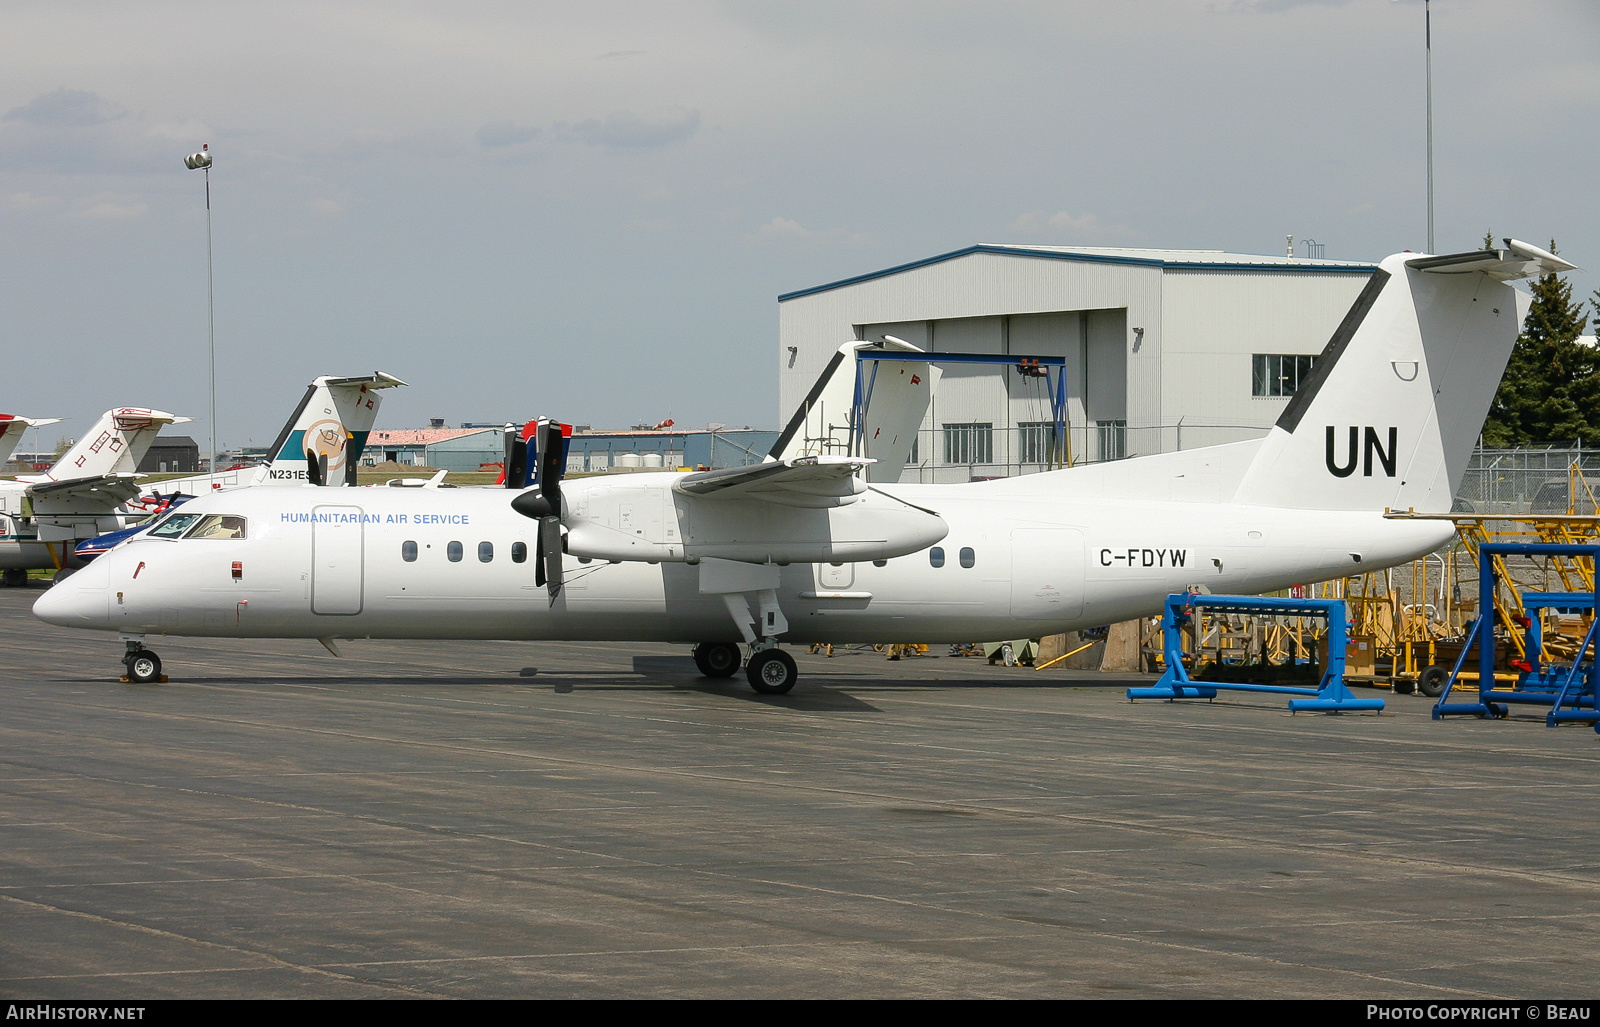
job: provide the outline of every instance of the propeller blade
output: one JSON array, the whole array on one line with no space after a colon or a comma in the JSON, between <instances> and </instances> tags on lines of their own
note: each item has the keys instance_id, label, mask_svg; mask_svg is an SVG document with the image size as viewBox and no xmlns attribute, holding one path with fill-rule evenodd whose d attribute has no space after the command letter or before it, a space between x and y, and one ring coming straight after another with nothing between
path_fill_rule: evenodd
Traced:
<instances>
[{"instance_id":1,"label":"propeller blade","mask_svg":"<svg viewBox=\"0 0 1600 1027\"><path fill-rule=\"evenodd\" d=\"M542 529L536 532L534 561L535 565L535 586L542 586L546 584L544 545L544 534Z\"/></svg>"},{"instance_id":2,"label":"propeller blade","mask_svg":"<svg viewBox=\"0 0 1600 1027\"><path fill-rule=\"evenodd\" d=\"M563 582L563 554L559 519L554 517L541 518L539 529L539 554L543 562L543 575L552 600L558 595Z\"/></svg>"},{"instance_id":3,"label":"propeller blade","mask_svg":"<svg viewBox=\"0 0 1600 1027\"><path fill-rule=\"evenodd\" d=\"M325 467L319 460L318 454L308 449L305 454L307 465L307 478L311 485L320 486L325 483Z\"/></svg>"},{"instance_id":4,"label":"propeller blade","mask_svg":"<svg viewBox=\"0 0 1600 1027\"><path fill-rule=\"evenodd\" d=\"M504 487L511 489L521 489L526 487L528 464L528 444L517 429L511 429L506 432L504 474Z\"/></svg>"},{"instance_id":5,"label":"propeller blade","mask_svg":"<svg viewBox=\"0 0 1600 1027\"><path fill-rule=\"evenodd\" d=\"M563 427L558 421L548 420L540 423L537 444L538 450L540 494L550 501L556 512L560 512L560 480L565 468L564 437Z\"/></svg>"}]
</instances>

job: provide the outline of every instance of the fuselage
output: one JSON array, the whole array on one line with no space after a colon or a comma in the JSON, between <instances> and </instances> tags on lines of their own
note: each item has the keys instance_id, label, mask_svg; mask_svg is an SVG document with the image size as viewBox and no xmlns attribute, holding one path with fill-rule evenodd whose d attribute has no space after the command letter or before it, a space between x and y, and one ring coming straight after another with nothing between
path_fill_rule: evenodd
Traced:
<instances>
[{"instance_id":1,"label":"fuselage","mask_svg":"<svg viewBox=\"0 0 1600 1027\"><path fill-rule=\"evenodd\" d=\"M206 537L157 538L143 533L113 549L37 600L34 613L50 623L124 633L243 637L635 640L688 642L739 641L740 634L720 596L700 594L698 566L684 562L605 561L564 556L564 584L553 600L536 580L536 522L511 510L509 490L377 488L339 490L263 486L200 497L179 513L223 515L234 528ZM1012 488L1007 481L925 486L877 486L881 491L937 513L950 529L938 545L875 563L792 563L780 568L778 596L793 642L949 641L1031 637L1158 613L1164 595L1200 584L1215 592L1252 593L1381 568L1433 551L1452 535L1449 522L1390 520L1375 512L1308 511L1223 504L1071 498L1069 470L1059 492ZM570 503L594 478L565 484Z\"/></svg>"}]
</instances>

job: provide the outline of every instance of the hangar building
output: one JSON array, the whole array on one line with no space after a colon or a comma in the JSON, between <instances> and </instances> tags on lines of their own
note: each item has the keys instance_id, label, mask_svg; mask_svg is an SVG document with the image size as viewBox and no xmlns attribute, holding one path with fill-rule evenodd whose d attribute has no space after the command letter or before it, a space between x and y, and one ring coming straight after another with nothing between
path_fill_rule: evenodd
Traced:
<instances>
[{"instance_id":1,"label":"hangar building","mask_svg":"<svg viewBox=\"0 0 1600 1027\"><path fill-rule=\"evenodd\" d=\"M1074 464L1184 449L1257 437L1269 429L1375 269L1374 263L1250 255L1213 251L982 244L780 296L780 417L787 421L841 343L893 336L929 351L1066 357L1068 436ZM1044 470L1039 431L1053 416L1042 380L1020 376L1013 367L946 365L902 481L951 482Z\"/></svg>"}]
</instances>

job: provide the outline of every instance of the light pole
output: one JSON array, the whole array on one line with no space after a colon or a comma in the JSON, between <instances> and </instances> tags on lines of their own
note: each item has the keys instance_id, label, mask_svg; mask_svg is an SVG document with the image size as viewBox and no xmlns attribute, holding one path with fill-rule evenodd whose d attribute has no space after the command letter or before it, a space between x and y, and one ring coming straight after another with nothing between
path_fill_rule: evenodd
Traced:
<instances>
[{"instance_id":1,"label":"light pole","mask_svg":"<svg viewBox=\"0 0 1600 1027\"><path fill-rule=\"evenodd\" d=\"M210 371L210 461L208 467L212 485L215 489L218 459L216 435L216 371L214 329L214 290L212 264L212 243L211 210L209 186L209 171L213 161L208 151L208 144L203 144L202 151L186 157L184 163L189 170L203 170L205 177L205 193L207 232L208 311L208 340Z\"/></svg>"},{"instance_id":2,"label":"light pole","mask_svg":"<svg viewBox=\"0 0 1600 1027\"><path fill-rule=\"evenodd\" d=\"M1426 129L1427 218L1427 247L1430 254L1436 253L1434 226L1434 180L1433 157L1433 120L1431 79L1431 19L1430 0L1424 0L1425 18Z\"/></svg>"}]
</instances>

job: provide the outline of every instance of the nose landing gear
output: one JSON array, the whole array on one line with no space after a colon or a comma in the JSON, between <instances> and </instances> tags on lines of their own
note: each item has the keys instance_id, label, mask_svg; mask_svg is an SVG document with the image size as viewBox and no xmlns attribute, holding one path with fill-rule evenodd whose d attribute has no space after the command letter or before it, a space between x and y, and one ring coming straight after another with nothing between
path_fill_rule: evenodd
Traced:
<instances>
[{"instance_id":1,"label":"nose landing gear","mask_svg":"<svg viewBox=\"0 0 1600 1027\"><path fill-rule=\"evenodd\" d=\"M161 660L153 651L144 648L141 642L131 640L126 643L127 649L122 661L126 669L125 681L136 683L164 683L169 679L161 673Z\"/></svg>"}]
</instances>

